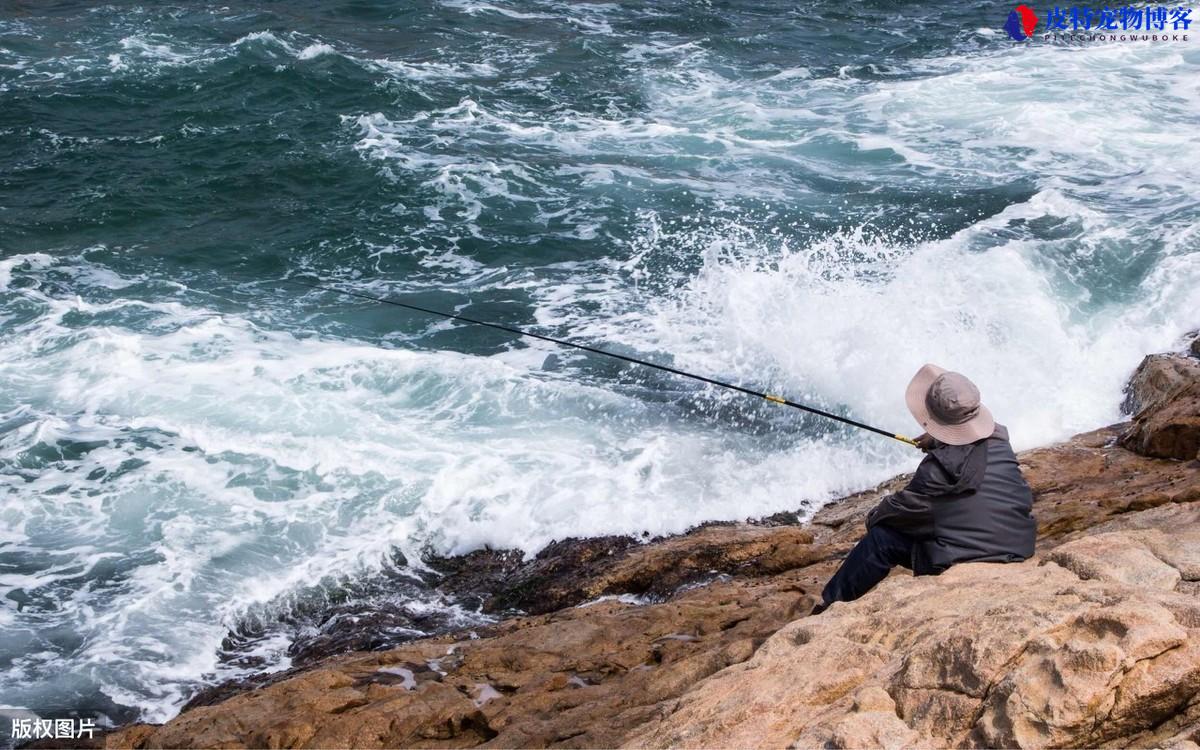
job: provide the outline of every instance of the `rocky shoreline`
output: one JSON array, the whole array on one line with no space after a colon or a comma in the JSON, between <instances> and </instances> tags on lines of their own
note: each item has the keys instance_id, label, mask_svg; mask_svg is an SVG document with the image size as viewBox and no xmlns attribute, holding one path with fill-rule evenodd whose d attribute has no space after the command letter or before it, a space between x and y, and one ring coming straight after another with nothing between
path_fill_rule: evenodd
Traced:
<instances>
[{"instance_id":1,"label":"rocky shoreline","mask_svg":"<svg viewBox=\"0 0 1200 750\"><path fill-rule=\"evenodd\" d=\"M380 650L336 653L356 643L353 632L300 655L292 671L206 690L166 725L133 725L105 735L108 747L433 747L798 746L802 747L1121 746L1197 747L1200 740L1200 356L1200 338L1189 353L1149 356L1131 379L1126 404L1132 420L1019 455L1034 493L1039 532L1037 557L1020 565L963 564L938 577L915 578L898 571L867 597L808 618L821 587L862 531L863 517L882 495L904 484L905 476L823 507L806 525L786 514L757 523L713 524L649 543L618 536L558 542L527 562L518 553L488 550L430 561L447 596L479 596L479 607L499 621Z\"/></svg>"}]
</instances>

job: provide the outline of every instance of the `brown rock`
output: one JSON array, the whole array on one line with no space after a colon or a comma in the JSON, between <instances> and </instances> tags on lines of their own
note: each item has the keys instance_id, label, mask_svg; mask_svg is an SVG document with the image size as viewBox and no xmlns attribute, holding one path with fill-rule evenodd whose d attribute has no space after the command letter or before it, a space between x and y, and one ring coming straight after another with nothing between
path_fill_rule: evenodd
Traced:
<instances>
[{"instance_id":1,"label":"brown rock","mask_svg":"<svg viewBox=\"0 0 1200 750\"><path fill-rule=\"evenodd\" d=\"M1179 354L1155 354L1145 357L1131 377L1125 388L1125 399L1121 407L1124 413L1134 415L1158 404L1174 392L1188 383L1200 381L1200 362L1187 356ZM1192 343L1194 348L1200 339Z\"/></svg>"},{"instance_id":2,"label":"brown rock","mask_svg":"<svg viewBox=\"0 0 1200 750\"><path fill-rule=\"evenodd\" d=\"M849 712L832 727L827 747L849 749L872 747L896 750L919 747L919 735L905 724L897 715L895 702L881 686L869 686L857 692ZM798 746L817 746L817 743L802 735L794 743Z\"/></svg>"},{"instance_id":3,"label":"brown rock","mask_svg":"<svg viewBox=\"0 0 1200 750\"><path fill-rule=\"evenodd\" d=\"M1142 540L1140 536L1121 533L1109 533L1089 536L1053 550L1045 556L1046 560L1056 563L1078 575L1081 579L1117 581L1133 586L1166 590L1174 590L1181 579L1181 573L1177 568L1159 559Z\"/></svg>"},{"instance_id":4,"label":"brown rock","mask_svg":"<svg viewBox=\"0 0 1200 750\"><path fill-rule=\"evenodd\" d=\"M1142 455L1183 460L1196 460L1200 454L1200 378L1172 392L1170 398L1156 403L1138 413L1129 429L1122 438L1122 445Z\"/></svg>"},{"instance_id":5,"label":"brown rock","mask_svg":"<svg viewBox=\"0 0 1200 750\"><path fill-rule=\"evenodd\" d=\"M1118 443L1119 425L1077 436L1066 443L1024 452L1019 455L1022 469L1034 492L1036 516L1039 528L1038 549L1048 549L1063 539L1134 511L1173 504L1190 503L1200 500L1200 474L1177 462L1146 458L1124 449Z\"/></svg>"},{"instance_id":6,"label":"brown rock","mask_svg":"<svg viewBox=\"0 0 1200 750\"><path fill-rule=\"evenodd\" d=\"M1126 411L1135 414L1133 422L1122 438L1122 445L1142 455L1193 461L1200 453L1200 361L1181 354L1150 355L1144 359L1127 386ZM1194 350L1200 342L1199 337L1191 343Z\"/></svg>"},{"instance_id":7,"label":"brown rock","mask_svg":"<svg viewBox=\"0 0 1200 750\"><path fill-rule=\"evenodd\" d=\"M1008 566L981 564L960 565L937 578L889 579L869 596L782 628L748 661L716 673L672 704L667 713L634 730L624 740L632 747L765 747L839 745L848 738L872 745L938 747L980 744L1003 747L1096 745L1156 727L1192 699L1200 688L1200 632L1195 626L1200 603L1160 589L1146 589L1114 581L1082 580L1061 566L1031 562ZM876 696L864 701L858 696L883 690L896 702L895 721L885 716L887 703ZM855 720L864 703L874 709L875 721Z\"/></svg>"}]
</instances>

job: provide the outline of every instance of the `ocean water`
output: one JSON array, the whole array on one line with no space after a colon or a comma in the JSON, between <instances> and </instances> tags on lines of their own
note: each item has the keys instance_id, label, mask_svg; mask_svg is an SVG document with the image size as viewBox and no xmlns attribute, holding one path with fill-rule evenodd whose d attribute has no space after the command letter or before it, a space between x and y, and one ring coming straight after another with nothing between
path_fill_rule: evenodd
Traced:
<instances>
[{"instance_id":1,"label":"ocean water","mask_svg":"<svg viewBox=\"0 0 1200 750\"><path fill-rule=\"evenodd\" d=\"M0 706L165 721L200 687L259 669L285 669L296 635L322 626L303 614L362 594L466 625L486 618L421 588L421 555L513 546L530 553L568 535L677 533L698 522L810 508L914 466L918 456L901 444L661 373L280 282L291 275L519 326L761 388L904 433L915 428L900 399L909 376L927 360L968 373L1022 448L1115 421L1122 382L1143 354L1172 347L1200 321L1200 43L1013 43L1001 29L1011 7L998 3L950 4L511 0L346 0L255 4L7 3L0 17ZM229 632L252 632L230 659Z\"/></svg>"}]
</instances>

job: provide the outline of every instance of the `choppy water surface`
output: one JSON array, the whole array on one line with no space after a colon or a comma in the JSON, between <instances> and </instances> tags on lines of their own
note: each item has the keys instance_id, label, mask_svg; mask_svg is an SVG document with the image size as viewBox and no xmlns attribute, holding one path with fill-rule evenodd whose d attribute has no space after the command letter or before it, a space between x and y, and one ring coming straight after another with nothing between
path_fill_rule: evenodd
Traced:
<instances>
[{"instance_id":1,"label":"choppy water surface","mask_svg":"<svg viewBox=\"0 0 1200 750\"><path fill-rule=\"evenodd\" d=\"M1014 45L1001 29L1008 5L898 6L892 3L425 1L402 4L361 1L248 5L25 3L0 9L0 705L50 711L96 709L115 720L169 718L196 688L258 667L283 668L306 611L363 593L469 625L479 616L406 585L423 548L450 554L493 544L532 551L565 535L680 531L701 520L757 517L867 486L916 462L902 446L667 376L568 352L544 368L551 347L279 283L292 274L566 337L774 391L902 432L912 428L899 396L913 370L930 360L970 373L1023 448L1114 420L1121 382L1143 353L1168 347L1200 321L1199 50L1195 44ZM242 659L220 658L228 630L253 633Z\"/></svg>"}]
</instances>

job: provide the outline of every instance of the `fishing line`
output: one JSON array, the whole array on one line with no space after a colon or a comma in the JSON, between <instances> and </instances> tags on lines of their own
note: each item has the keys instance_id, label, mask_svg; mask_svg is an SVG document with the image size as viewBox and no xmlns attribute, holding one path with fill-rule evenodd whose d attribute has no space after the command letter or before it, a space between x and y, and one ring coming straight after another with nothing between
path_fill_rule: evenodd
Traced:
<instances>
[{"instance_id":1,"label":"fishing line","mask_svg":"<svg viewBox=\"0 0 1200 750\"><path fill-rule=\"evenodd\" d=\"M912 446L918 445L914 440L901 434L888 431L845 417L775 395L753 390L745 387L613 352L508 326L503 325L354 291L287 278L280 281L326 292L359 298L427 314L502 331L596 354L655 369L756 397L891 438Z\"/></svg>"}]
</instances>

